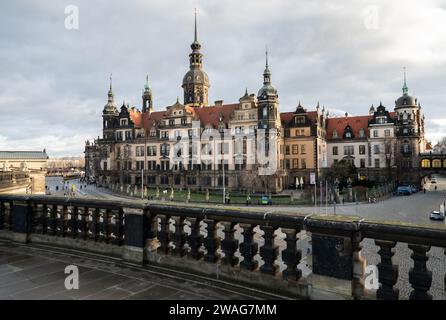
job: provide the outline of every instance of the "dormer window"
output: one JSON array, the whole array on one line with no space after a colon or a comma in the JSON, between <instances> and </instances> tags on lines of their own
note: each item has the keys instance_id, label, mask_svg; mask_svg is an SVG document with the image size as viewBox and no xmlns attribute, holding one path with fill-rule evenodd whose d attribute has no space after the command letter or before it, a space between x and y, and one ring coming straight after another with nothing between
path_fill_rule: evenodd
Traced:
<instances>
[{"instance_id":1,"label":"dormer window","mask_svg":"<svg viewBox=\"0 0 446 320\"><path fill-rule=\"evenodd\" d=\"M295 123L298 124L305 124L305 117L296 117L295 119Z\"/></svg>"},{"instance_id":2,"label":"dormer window","mask_svg":"<svg viewBox=\"0 0 446 320\"><path fill-rule=\"evenodd\" d=\"M360 128L359 133L360 138L364 138L365 136L365 132L364 128Z\"/></svg>"},{"instance_id":3,"label":"dormer window","mask_svg":"<svg viewBox=\"0 0 446 320\"><path fill-rule=\"evenodd\" d=\"M336 130L334 130L333 133L333 139L337 139L338 138L338 134Z\"/></svg>"},{"instance_id":4,"label":"dormer window","mask_svg":"<svg viewBox=\"0 0 446 320\"><path fill-rule=\"evenodd\" d=\"M351 132L346 132L345 135L346 138L351 138L352 136L351 137Z\"/></svg>"},{"instance_id":5,"label":"dormer window","mask_svg":"<svg viewBox=\"0 0 446 320\"><path fill-rule=\"evenodd\" d=\"M387 123L387 121L386 117L379 117L376 119L376 123L379 124L383 124Z\"/></svg>"},{"instance_id":6,"label":"dormer window","mask_svg":"<svg viewBox=\"0 0 446 320\"><path fill-rule=\"evenodd\" d=\"M120 122L121 127L122 126L126 126L128 124L128 120L126 119L121 119Z\"/></svg>"}]
</instances>

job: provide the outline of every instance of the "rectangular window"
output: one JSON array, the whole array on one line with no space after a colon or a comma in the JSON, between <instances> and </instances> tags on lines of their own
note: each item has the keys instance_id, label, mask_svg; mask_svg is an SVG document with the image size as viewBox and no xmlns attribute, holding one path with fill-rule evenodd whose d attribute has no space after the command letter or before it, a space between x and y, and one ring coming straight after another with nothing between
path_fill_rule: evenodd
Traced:
<instances>
[{"instance_id":1,"label":"rectangular window","mask_svg":"<svg viewBox=\"0 0 446 320\"><path fill-rule=\"evenodd\" d=\"M373 133L373 135L375 138L378 137L378 130L374 130Z\"/></svg>"},{"instance_id":2,"label":"rectangular window","mask_svg":"<svg viewBox=\"0 0 446 320\"><path fill-rule=\"evenodd\" d=\"M344 146L344 155L354 155L354 146Z\"/></svg>"},{"instance_id":3,"label":"rectangular window","mask_svg":"<svg viewBox=\"0 0 446 320\"><path fill-rule=\"evenodd\" d=\"M154 176L147 176L147 183L148 185L152 185L156 184L156 177Z\"/></svg>"},{"instance_id":4,"label":"rectangular window","mask_svg":"<svg viewBox=\"0 0 446 320\"><path fill-rule=\"evenodd\" d=\"M299 165L298 159L294 159L292 160L293 162L293 167L294 169L298 169Z\"/></svg>"},{"instance_id":5,"label":"rectangular window","mask_svg":"<svg viewBox=\"0 0 446 320\"><path fill-rule=\"evenodd\" d=\"M360 159L360 168L365 168L365 159Z\"/></svg>"},{"instance_id":6,"label":"rectangular window","mask_svg":"<svg viewBox=\"0 0 446 320\"><path fill-rule=\"evenodd\" d=\"M301 167L302 169L306 169L306 159L301 159Z\"/></svg>"},{"instance_id":7,"label":"rectangular window","mask_svg":"<svg viewBox=\"0 0 446 320\"><path fill-rule=\"evenodd\" d=\"M359 148L359 154L361 155L365 155L366 146L364 145L360 145Z\"/></svg>"},{"instance_id":8,"label":"rectangular window","mask_svg":"<svg viewBox=\"0 0 446 320\"><path fill-rule=\"evenodd\" d=\"M374 160L375 164L375 168L380 168L380 159L376 159Z\"/></svg>"},{"instance_id":9,"label":"rectangular window","mask_svg":"<svg viewBox=\"0 0 446 320\"><path fill-rule=\"evenodd\" d=\"M289 159L285 159L285 169L290 169L290 160Z\"/></svg>"},{"instance_id":10,"label":"rectangular window","mask_svg":"<svg viewBox=\"0 0 446 320\"><path fill-rule=\"evenodd\" d=\"M287 145L285 147L285 155L289 155L290 153L290 147L291 146Z\"/></svg>"},{"instance_id":11,"label":"rectangular window","mask_svg":"<svg viewBox=\"0 0 446 320\"><path fill-rule=\"evenodd\" d=\"M380 145L375 145L374 144L373 149L374 154L380 154Z\"/></svg>"},{"instance_id":12,"label":"rectangular window","mask_svg":"<svg viewBox=\"0 0 446 320\"><path fill-rule=\"evenodd\" d=\"M332 149L333 155L338 155L338 147L336 146L335 145Z\"/></svg>"},{"instance_id":13,"label":"rectangular window","mask_svg":"<svg viewBox=\"0 0 446 320\"><path fill-rule=\"evenodd\" d=\"M388 137L390 136L390 131L391 130L387 129L385 131L385 136Z\"/></svg>"},{"instance_id":14,"label":"rectangular window","mask_svg":"<svg viewBox=\"0 0 446 320\"><path fill-rule=\"evenodd\" d=\"M144 161L136 161L136 170L140 170L144 169Z\"/></svg>"},{"instance_id":15,"label":"rectangular window","mask_svg":"<svg viewBox=\"0 0 446 320\"><path fill-rule=\"evenodd\" d=\"M137 146L136 149L136 156L139 157L144 156L144 147L142 146Z\"/></svg>"},{"instance_id":16,"label":"rectangular window","mask_svg":"<svg viewBox=\"0 0 446 320\"><path fill-rule=\"evenodd\" d=\"M156 145L152 145L147 147L147 155L150 156L156 156L157 154L157 147Z\"/></svg>"},{"instance_id":17,"label":"rectangular window","mask_svg":"<svg viewBox=\"0 0 446 320\"><path fill-rule=\"evenodd\" d=\"M169 156L170 152L170 146L166 144L165 145L161 145L161 149L160 152L162 156Z\"/></svg>"},{"instance_id":18,"label":"rectangular window","mask_svg":"<svg viewBox=\"0 0 446 320\"><path fill-rule=\"evenodd\" d=\"M301 154L306 154L306 150L305 145L301 145Z\"/></svg>"},{"instance_id":19,"label":"rectangular window","mask_svg":"<svg viewBox=\"0 0 446 320\"><path fill-rule=\"evenodd\" d=\"M296 144L297 145L292 145L292 153L294 154L298 154L299 148L298 150L298 145Z\"/></svg>"},{"instance_id":20,"label":"rectangular window","mask_svg":"<svg viewBox=\"0 0 446 320\"><path fill-rule=\"evenodd\" d=\"M162 131L161 133L161 137L167 139L169 138L169 132L167 131Z\"/></svg>"}]
</instances>

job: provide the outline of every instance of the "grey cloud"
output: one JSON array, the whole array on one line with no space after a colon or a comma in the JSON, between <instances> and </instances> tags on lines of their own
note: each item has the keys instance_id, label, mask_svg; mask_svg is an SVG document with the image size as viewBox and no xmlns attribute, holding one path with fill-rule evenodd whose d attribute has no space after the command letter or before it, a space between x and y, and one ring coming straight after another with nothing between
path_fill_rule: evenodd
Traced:
<instances>
[{"instance_id":1,"label":"grey cloud","mask_svg":"<svg viewBox=\"0 0 446 320\"><path fill-rule=\"evenodd\" d=\"M199 39L203 46L204 64L211 81L210 100L237 101L247 86L250 92L257 92L262 82L265 44L269 49L273 83L279 91L281 111L291 111L299 101L308 108L314 108L318 100L329 109L346 111L355 115L367 113L371 104L377 105L381 101L389 108L393 108L395 99L401 94L402 66L407 65L410 92L418 96L428 120L441 117L444 99L446 60L444 53L446 37L443 31L446 25L445 1L373 1L379 8L380 25L378 30L367 30L364 25L363 11L369 1L268 1L148 1L144 0L110 1L62 0L20 1L2 0L0 6L3 17L0 21L0 149L11 148L29 149L46 147L51 155L82 155L84 139L99 136L101 129L101 113L108 87L108 76L112 71L117 103L125 99L131 104L139 106L145 75L149 74L157 110L174 103L177 96L182 97L181 80L187 70L193 27L193 8L198 7ZM80 30L68 32L64 27L64 7L69 4L78 5L80 10ZM440 125L428 122L430 138L435 139L443 133Z\"/></svg>"}]
</instances>

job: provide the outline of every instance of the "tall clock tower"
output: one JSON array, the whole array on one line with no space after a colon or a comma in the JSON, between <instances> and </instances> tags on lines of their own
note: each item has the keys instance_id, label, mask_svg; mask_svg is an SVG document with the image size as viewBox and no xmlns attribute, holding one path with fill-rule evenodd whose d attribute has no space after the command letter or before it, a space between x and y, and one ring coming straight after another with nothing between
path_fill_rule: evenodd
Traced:
<instances>
[{"instance_id":1,"label":"tall clock tower","mask_svg":"<svg viewBox=\"0 0 446 320\"><path fill-rule=\"evenodd\" d=\"M184 91L184 104L193 106L197 107L208 106L208 92L210 85L208 75L203 71L202 60L203 55L200 53L201 45L197 39L197 26L196 11L195 14L195 24L194 41L191 45L192 51L189 56L190 64L190 69L185 75L183 79L182 87Z\"/></svg>"}]
</instances>

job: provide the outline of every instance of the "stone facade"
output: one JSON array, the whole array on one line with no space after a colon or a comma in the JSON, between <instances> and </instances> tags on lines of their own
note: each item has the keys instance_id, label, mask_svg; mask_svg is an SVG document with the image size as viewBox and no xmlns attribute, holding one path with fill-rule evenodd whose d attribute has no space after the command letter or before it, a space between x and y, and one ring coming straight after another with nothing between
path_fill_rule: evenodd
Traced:
<instances>
[{"instance_id":1,"label":"stone facade","mask_svg":"<svg viewBox=\"0 0 446 320\"><path fill-rule=\"evenodd\" d=\"M394 179L397 172L402 182L417 183L418 176L406 169L419 167L419 153L424 152L426 147L424 135L424 117L417 99L409 95L405 79L402 96L395 102L395 112L389 112L381 103L377 109L372 106L368 115L360 116L330 117L328 112L318 104L314 111L308 111L299 103L294 112L279 113L279 92L273 87L267 53L262 85L257 95L251 94L247 90L237 103L227 104L220 100L209 106L208 99L209 79L203 68L203 58L197 38L196 24L190 59L190 68L183 78L184 102L177 101L163 110L155 110L151 89L147 79L143 90L141 111L124 103L119 110L114 97L111 79L107 102L103 110L103 136L85 146L86 174L90 179L112 186L137 185L199 189L222 189L272 193L310 183L310 174L315 172L317 181L322 177L322 169L330 167L336 161L347 160L356 166L362 176L372 180ZM266 163L276 169L265 175L259 173ZM259 150L270 160L260 164L258 160ZM210 140L203 141L203 135L210 136ZM265 134L261 139L260 130Z\"/></svg>"},{"instance_id":2,"label":"stone facade","mask_svg":"<svg viewBox=\"0 0 446 320\"><path fill-rule=\"evenodd\" d=\"M11 177L9 184L4 184L4 188L0 188L0 192L10 193L13 192L41 194L45 194L45 178L47 171L47 163L48 157L45 150L41 151L0 151L0 173L6 177L9 173Z\"/></svg>"}]
</instances>

